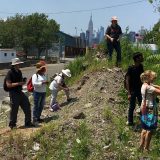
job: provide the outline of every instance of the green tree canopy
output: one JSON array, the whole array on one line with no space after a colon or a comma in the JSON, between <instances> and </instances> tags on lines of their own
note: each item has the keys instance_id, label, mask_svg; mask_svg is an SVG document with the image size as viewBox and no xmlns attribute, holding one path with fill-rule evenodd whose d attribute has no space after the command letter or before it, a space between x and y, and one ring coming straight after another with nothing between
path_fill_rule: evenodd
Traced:
<instances>
[{"instance_id":1,"label":"green tree canopy","mask_svg":"<svg viewBox=\"0 0 160 160\"><path fill-rule=\"evenodd\" d=\"M156 10L159 12L160 12L160 0L149 0L149 1L153 6L155 9Z\"/></svg>"},{"instance_id":2,"label":"green tree canopy","mask_svg":"<svg viewBox=\"0 0 160 160\"><path fill-rule=\"evenodd\" d=\"M160 49L160 21L158 21L154 26L152 30L151 31L147 31L144 37L144 42L147 43L154 43L158 45Z\"/></svg>"},{"instance_id":3,"label":"green tree canopy","mask_svg":"<svg viewBox=\"0 0 160 160\"><path fill-rule=\"evenodd\" d=\"M57 37L55 34L59 29L59 25L55 20L51 19L49 20L47 15L43 14L44 13L38 14L40 13L34 13L34 14L26 16L21 15L17 15L13 17L9 17L6 21L2 20L0 20L0 44L1 44L3 48L11 48L18 47L23 48L26 53L27 53L28 48L32 47L33 46L37 48L38 50L39 55L40 53L44 47L49 46L55 41Z\"/></svg>"}]
</instances>

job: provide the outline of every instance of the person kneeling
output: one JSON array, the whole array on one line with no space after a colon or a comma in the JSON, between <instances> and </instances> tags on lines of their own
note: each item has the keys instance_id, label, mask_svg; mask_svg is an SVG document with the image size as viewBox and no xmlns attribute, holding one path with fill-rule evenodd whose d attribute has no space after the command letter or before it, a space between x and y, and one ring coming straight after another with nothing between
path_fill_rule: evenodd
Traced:
<instances>
[{"instance_id":1,"label":"person kneeling","mask_svg":"<svg viewBox=\"0 0 160 160\"><path fill-rule=\"evenodd\" d=\"M49 87L49 89L50 89L52 93L51 94L50 107L50 111L58 111L56 110L60 109L58 102L56 101L57 95L60 90L63 90L65 93L67 98L67 102L70 102L71 98L70 100L69 93L69 89L66 85L64 80L65 80L66 77L71 77L71 74L69 69L64 69L66 70L62 70L62 72L55 77L51 83Z\"/></svg>"}]
</instances>

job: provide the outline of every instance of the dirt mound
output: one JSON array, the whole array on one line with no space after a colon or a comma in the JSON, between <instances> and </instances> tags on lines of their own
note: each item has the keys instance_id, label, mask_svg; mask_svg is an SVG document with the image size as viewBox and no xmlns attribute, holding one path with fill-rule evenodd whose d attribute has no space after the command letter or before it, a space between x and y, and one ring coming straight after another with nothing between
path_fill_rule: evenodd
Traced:
<instances>
[{"instance_id":1,"label":"dirt mound","mask_svg":"<svg viewBox=\"0 0 160 160\"><path fill-rule=\"evenodd\" d=\"M59 100L61 108L58 112L50 112L48 108L44 108L43 115L46 121L42 125L50 124L48 122L56 123L61 125L63 129L71 128L77 126L76 122L80 119L85 119L88 125L91 126L92 133L92 138L96 140L95 143L99 144L103 136L106 131L106 122L110 123L105 114L104 118L104 106L111 108L110 114L118 114L118 110L116 106L120 103L121 100L118 96L119 91L123 84L124 76L123 71L119 68L115 68L111 69L105 69L102 71L94 72L84 75L79 82L71 87L71 96L72 98L70 103L66 102L65 99L66 98L63 94L59 93ZM34 132L41 128L41 125L37 128L26 129L21 127L16 130L15 134L20 133L24 135L24 137L28 137ZM12 131L8 131L6 128L0 129L1 138L9 136ZM110 136L115 126L111 129L108 125L108 136ZM19 126L23 126L23 120L21 118L21 122L18 122ZM20 112L19 117L24 117ZM106 159L108 153L104 154ZM101 144L105 147L107 145ZM0 143L3 144L4 140Z\"/></svg>"}]
</instances>

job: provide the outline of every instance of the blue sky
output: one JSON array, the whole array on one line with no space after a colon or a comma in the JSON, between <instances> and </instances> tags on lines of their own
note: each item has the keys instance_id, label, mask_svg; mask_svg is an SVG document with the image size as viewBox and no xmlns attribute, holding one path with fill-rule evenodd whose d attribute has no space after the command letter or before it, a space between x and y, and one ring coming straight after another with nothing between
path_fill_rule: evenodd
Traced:
<instances>
[{"instance_id":1,"label":"blue sky","mask_svg":"<svg viewBox=\"0 0 160 160\"><path fill-rule=\"evenodd\" d=\"M125 29L128 25L130 31L137 31L142 27L149 29L156 23L157 23L160 18L160 13L154 11L153 6L146 0L136 4L128 5L124 6L107 8L107 7L129 3L139 1L137 0L82 0L0 0L0 18L5 18L9 16L13 16L17 13L26 13L30 14L36 12L44 13L48 14L49 18L54 18L61 27L61 30L68 34L75 35L76 33L75 27L77 27L77 33L80 34L81 30L86 31L90 17L92 12L92 16L94 28L96 31L101 25L105 28L110 24L110 20L112 16L116 15L119 19L119 23L122 28L123 32L125 32ZM91 11L74 13L56 14L55 13L63 11L64 12L81 10L85 10L98 8L102 8L106 6L106 9Z\"/></svg>"}]
</instances>

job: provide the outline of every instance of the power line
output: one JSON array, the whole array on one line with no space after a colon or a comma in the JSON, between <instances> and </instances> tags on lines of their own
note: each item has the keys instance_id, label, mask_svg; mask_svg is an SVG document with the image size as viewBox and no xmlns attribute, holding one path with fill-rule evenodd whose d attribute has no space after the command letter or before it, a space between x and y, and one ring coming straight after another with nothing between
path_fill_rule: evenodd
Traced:
<instances>
[{"instance_id":1,"label":"power line","mask_svg":"<svg viewBox=\"0 0 160 160\"><path fill-rule=\"evenodd\" d=\"M50 14L58 14L71 13L86 12L88 12L95 11L108 9L118 7L125 6L133 4L141 3L142 2L147 0L142 0L138 1L132 2L120 4L109 6L98 8L89 9L83 10L68 11L63 11L51 13L47 13Z\"/></svg>"},{"instance_id":2,"label":"power line","mask_svg":"<svg viewBox=\"0 0 160 160\"><path fill-rule=\"evenodd\" d=\"M108 6L99 8L95 8L89 9L80 10L66 11L62 11L50 13L44 13L48 15L55 14L65 14L76 13L87 12L91 12L95 11L108 9L113 8L127 6L129 5L141 3L142 2L147 0L140 0L138 1L131 2L125 3L123 3L115 5ZM0 14L31 14L33 13L28 13L30 12L26 13L16 13L6 12L0 11Z\"/></svg>"}]
</instances>

